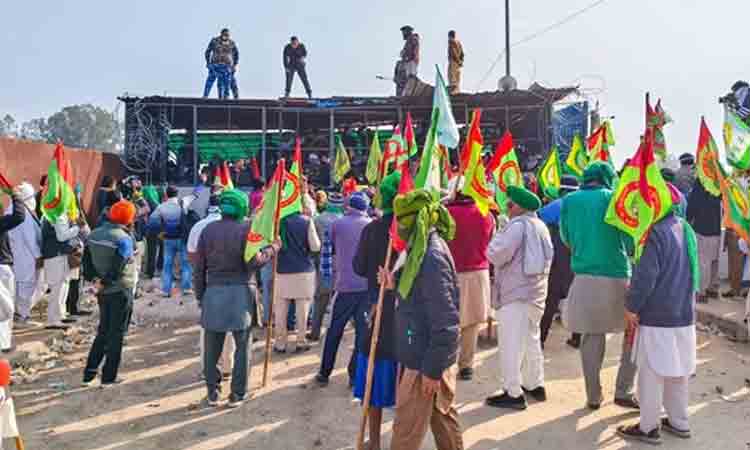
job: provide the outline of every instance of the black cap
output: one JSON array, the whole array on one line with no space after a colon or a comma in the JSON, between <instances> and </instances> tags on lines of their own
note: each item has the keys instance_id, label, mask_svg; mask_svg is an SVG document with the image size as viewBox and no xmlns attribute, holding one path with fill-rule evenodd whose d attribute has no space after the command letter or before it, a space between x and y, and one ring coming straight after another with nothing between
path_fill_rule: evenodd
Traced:
<instances>
[{"instance_id":1,"label":"black cap","mask_svg":"<svg viewBox=\"0 0 750 450\"><path fill-rule=\"evenodd\" d=\"M290 41L297 41L299 40L297 36L291 36Z\"/></svg>"},{"instance_id":2,"label":"black cap","mask_svg":"<svg viewBox=\"0 0 750 450\"><path fill-rule=\"evenodd\" d=\"M679 158L680 163L685 164L694 164L695 160L693 155L689 153L683 153Z\"/></svg>"},{"instance_id":3,"label":"black cap","mask_svg":"<svg viewBox=\"0 0 750 450\"><path fill-rule=\"evenodd\" d=\"M564 175L561 177L560 192L565 193L573 192L578 190L580 184L576 176L570 175Z\"/></svg>"},{"instance_id":4,"label":"black cap","mask_svg":"<svg viewBox=\"0 0 750 450\"><path fill-rule=\"evenodd\" d=\"M230 30L227 28L223 28L220 32L221 34L226 33L228 33Z\"/></svg>"},{"instance_id":5,"label":"black cap","mask_svg":"<svg viewBox=\"0 0 750 450\"><path fill-rule=\"evenodd\" d=\"M404 25L406 26L403 26L399 29L403 32L404 31L409 32L414 31L414 29L413 27L409 25Z\"/></svg>"},{"instance_id":6,"label":"black cap","mask_svg":"<svg viewBox=\"0 0 750 450\"><path fill-rule=\"evenodd\" d=\"M169 185L166 189L166 194L168 198L172 198L177 196L178 195L178 191L177 187L173 186L174 185Z\"/></svg>"},{"instance_id":7,"label":"black cap","mask_svg":"<svg viewBox=\"0 0 750 450\"><path fill-rule=\"evenodd\" d=\"M209 206L219 206L220 204L220 196L218 195L211 195L209 198Z\"/></svg>"}]
</instances>

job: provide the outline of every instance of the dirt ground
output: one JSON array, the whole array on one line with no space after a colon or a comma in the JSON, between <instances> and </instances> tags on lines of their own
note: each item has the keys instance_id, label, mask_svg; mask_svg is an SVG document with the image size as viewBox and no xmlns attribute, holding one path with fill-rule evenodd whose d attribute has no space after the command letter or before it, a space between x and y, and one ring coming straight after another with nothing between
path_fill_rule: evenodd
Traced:
<instances>
[{"instance_id":1,"label":"dirt ground","mask_svg":"<svg viewBox=\"0 0 750 450\"><path fill-rule=\"evenodd\" d=\"M182 305L176 300L157 300L153 306L141 298L136 305L136 325L129 335L121 367L126 383L106 389L78 387L88 346L83 344L65 356L65 365L40 372L37 380L12 387L18 413L18 423L29 450L190 450L275 449L304 450L353 448L361 413L348 388L345 366L352 346L352 334L349 330L339 353L337 368L328 387L320 388L312 381L319 364L320 345L304 355L274 355L269 387L260 390L263 342L255 342L250 385L255 397L237 410L198 408L206 390L199 378L197 308L189 301ZM497 351L491 346L483 346L478 355L475 381L458 383L458 407L467 450L558 448L562 449L618 449L642 446L625 442L615 435L615 426L637 420L637 414L611 404L620 339L610 339L604 374L606 404L596 413L584 409L585 400L578 352L564 345L565 331L556 324L545 351L546 388L550 399L523 412L507 412L483 406L484 398L497 390ZM744 450L750 447L750 391L745 382L750 376L750 344L734 344L721 337L699 333L699 368L691 383L690 411L694 437L687 442L665 435L663 448ZM384 449L389 446L393 413L387 412L384 419ZM434 449L433 439L429 435L422 449Z\"/></svg>"}]
</instances>

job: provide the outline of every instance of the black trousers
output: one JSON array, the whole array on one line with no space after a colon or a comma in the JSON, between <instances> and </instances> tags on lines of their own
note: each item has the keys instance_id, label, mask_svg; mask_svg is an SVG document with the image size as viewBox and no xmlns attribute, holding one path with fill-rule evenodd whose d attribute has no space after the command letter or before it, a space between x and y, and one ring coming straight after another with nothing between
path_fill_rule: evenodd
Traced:
<instances>
[{"instance_id":1,"label":"black trousers","mask_svg":"<svg viewBox=\"0 0 750 450\"><path fill-rule=\"evenodd\" d=\"M80 296L80 278L78 279L71 279L69 283L69 289L66 304L67 313L70 315L78 314L78 307Z\"/></svg>"},{"instance_id":2,"label":"black trousers","mask_svg":"<svg viewBox=\"0 0 750 450\"><path fill-rule=\"evenodd\" d=\"M161 268L163 267L163 241L156 236L146 236L146 243L147 249L146 253L145 274L146 279L152 279L157 272L161 272Z\"/></svg>"},{"instance_id":3,"label":"black trousers","mask_svg":"<svg viewBox=\"0 0 750 450\"><path fill-rule=\"evenodd\" d=\"M243 399L246 395L248 380L249 358L249 348L252 344L250 340L251 329L230 331L234 337L235 346L234 363L231 382L231 394L236 399ZM222 353L227 331L219 331L205 330L204 337L204 373L209 397L218 390L222 379L221 374L217 367L218 361Z\"/></svg>"},{"instance_id":4,"label":"black trousers","mask_svg":"<svg viewBox=\"0 0 750 450\"><path fill-rule=\"evenodd\" d=\"M90 350L84 374L84 381L89 381L95 379L102 361L106 358L102 371L101 383L109 383L116 380L122 353L123 337L127 330L133 301L124 293L115 293L113 294L103 294L98 296L98 304L100 312L100 320L95 339Z\"/></svg>"},{"instance_id":5,"label":"black trousers","mask_svg":"<svg viewBox=\"0 0 750 450\"><path fill-rule=\"evenodd\" d=\"M559 304L561 300L558 296L548 295L546 300L544 313L540 322L541 342L543 347L549 333L549 332L555 316L559 310ZM572 333L571 340L580 344L581 335L577 333Z\"/></svg>"},{"instance_id":6,"label":"black trousers","mask_svg":"<svg viewBox=\"0 0 750 450\"><path fill-rule=\"evenodd\" d=\"M305 88L307 94L310 96L312 92L306 72L305 67L300 67L298 68L290 68L286 70L286 87L285 92L286 96L289 96L292 86L294 75L296 71Z\"/></svg>"}]
</instances>

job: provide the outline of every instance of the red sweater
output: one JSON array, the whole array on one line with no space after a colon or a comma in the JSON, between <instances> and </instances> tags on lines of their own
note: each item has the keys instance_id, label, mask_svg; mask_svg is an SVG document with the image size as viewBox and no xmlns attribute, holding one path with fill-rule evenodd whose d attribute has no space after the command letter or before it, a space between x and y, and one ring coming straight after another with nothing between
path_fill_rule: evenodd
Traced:
<instances>
[{"instance_id":1,"label":"red sweater","mask_svg":"<svg viewBox=\"0 0 750 450\"><path fill-rule=\"evenodd\" d=\"M483 216L472 199L458 200L448 205L447 208L454 219L456 224L456 231L455 238L448 243L455 263L457 272L461 273L485 269L489 269L489 262L486 255L486 251L493 234L495 226L494 219L491 214Z\"/></svg>"}]
</instances>

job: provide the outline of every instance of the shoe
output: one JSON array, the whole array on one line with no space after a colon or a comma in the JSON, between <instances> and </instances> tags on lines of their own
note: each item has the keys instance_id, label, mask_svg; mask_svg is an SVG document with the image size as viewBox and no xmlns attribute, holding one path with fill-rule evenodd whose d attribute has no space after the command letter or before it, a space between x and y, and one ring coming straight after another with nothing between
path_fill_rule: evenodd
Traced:
<instances>
[{"instance_id":1,"label":"shoe","mask_svg":"<svg viewBox=\"0 0 750 450\"><path fill-rule=\"evenodd\" d=\"M741 296L741 293L732 289L730 289L730 290L723 293L720 295L724 298L726 298L728 299Z\"/></svg>"},{"instance_id":2,"label":"shoe","mask_svg":"<svg viewBox=\"0 0 750 450\"><path fill-rule=\"evenodd\" d=\"M59 324L57 325L49 325L45 326L45 329L48 330L68 330L70 327L66 325Z\"/></svg>"},{"instance_id":3,"label":"shoe","mask_svg":"<svg viewBox=\"0 0 750 450\"><path fill-rule=\"evenodd\" d=\"M227 381L225 380L229 380L231 376L231 372L223 372L222 375L222 380Z\"/></svg>"},{"instance_id":4,"label":"shoe","mask_svg":"<svg viewBox=\"0 0 750 450\"><path fill-rule=\"evenodd\" d=\"M708 290L705 292L705 296L709 298L718 298L719 296L719 292L715 290Z\"/></svg>"},{"instance_id":5,"label":"shoe","mask_svg":"<svg viewBox=\"0 0 750 450\"><path fill-rule=\"evenodd\" d=\"M517 410L523 410L527 409L527 403L525 398L523 394L518 397L513 397L505 392L501 394L493 396L487 398L485 402L487 406L499 408L505 408Z\"/></svg>"},{"instance_id":6,"label":"shoe","mask_svg":"<svg viewBox=\"0 0 750 450\"><path fill-rule=\"evenodd\" d=\"M88 380L84 378L81 383L81 387L85 388L90 387L92 386L95 380L95 378L88 379Z\"/></svg>"},{"instance_id":7,"label":"shoe","mask_svg":"<svg viewBox=\"0 0 750 450\"><path fill-rule=\"evenodd\" d=\"M192 296L194 295L194 291L192 289L188 289L183 291L183 296Z\"/></svg>"},{"instance_id":8,"label":"shoe","mask_svg":"<svg viewBox=\"0 0 750 450\"><path fill-rule=\"evenodd\" d=\"M522 387L523 392L528 395L532 397L535 401L539 402L543 402L547 400L546 391L542 385L532 390L529 390L524 387Z\"/></svg>"},{"instance_id":9,"label":"shoe","mask_svg":"<svg viewBox=\"0 0 750 450\"><path fill-rule=\"evenodd\" d=\"M600 409L601 405L597 403L587 403L587 405L586 405L589 410L596 411Z\"/></svg>"},{"instance_id":10,"label":"shoe","mask_svg":"<svg viewBox=\"0 0 750 450\"><path fill-rule=\"evenodd\" d=\"M662 418L661 423L661 429L673 435L683 439L688 439L692 436L690 430L683 430L676 428L669 422L668 418Z\"/></svg>"},{"instance_id":11,"label":"shoe","mask_svg":"<svg viewBox=\"0 0 750 450\"><path fill-rule=\"evenodd\" d=\"M708 304L708 297L704 295L699 295L697 296L696 297L696 303L699 304Z\"/></svg>"},{"instance_id":12,"label":"shoe","mask_svg":"<svg viewBox=\"0 0 750 450\"><path fill-rule=\"evenodd\" d=\"M227 407L231 409L234 409L240 407L246 401L246 397L245 396L239 397L241 396L236 396L232 393L229 398L229 402L227 403Z\"/></svg>"},{"instance_id":13,"label":"shoe","mask_svg":"<svg viewBox=\"0 0 750 450\"><path fill-rule=\"evenodd\" d=\"M69 314L72 316L78 316L80 317L85 316L89 316L93 314L93 311L81 310Z\"/></svg>"},{"instance_id":14,"label":"shoe","mask_svg":"<svg viewBox=\"0 0 750 450\"><path fill-rule=\"evenodd\" d=\"M473 376L473 369L471 368L464 368L459 371L459 378L462 380L467 381L472 380Z\"/></svg>"},{"instance_id":15,"label":"shoe","mask_svg":"<svg viewBox=\"0 0 750 450\"><path fill-rule=\"evenodd\" d=\"M619 406L624 408L631 409L639 410L640 408L639 404L635 397L631 397L629 398L621 399L615 398L614 403Z\"/></svg>"},{"instance_id":16,"label":"shoe","mask_svg":"<svg viewBox=\"0 0 750 450\"><path fill-rule=\"evenodd\" d=\"M207 395L206 399L205 400L206 404L210 407L215 407L219 406L220 402L219 401L219 395L218 390L217 392L213 392Z\"/></svg>"},{"instance_id":17,"label":"shoe","mask_svg":"<svg viewBox=\"0 0 750 450\"><path fill-rule=\"evenodd\" d=\"M329 378L324 376L321 374L317 374L315 378L315 380L318 384L320 387L324 387L328 386L329 382Z\"/></svg>"},{"instance_id":18,"label":"shoe","mask_svg":"<svg viewBox=\"0 0 750 450\"><path fill-rule=\"evenodd\" d=\"M124 383L125 379L119 377L114 380L105 382L106 381L102 381L101 386L103 388L115 386L119 385Z\"/></svg>"},{"instance_id":19,"label":"shoe","mask_svg":"<svg viewBox=\"0 0 750 450\"><path fill-rule=\"evenodd\" d=\"M566 341L566 343L567 345L575 349L579 349L580 347L580 342L579 340L575 340L571 338Z\"/></svg>"},{"instance_id":20,"label":"shoe","mask_svg":"<svg viewBox=\"0 0 750 450\"><path fill-rule=\"evenodd\" d=\"M17 349L15 348L17 347L13 346L12 347L4 349L3 349L0 351L4 354L8 354L11 353Z\"/></svg>"},{"instance_id":21,"label":"shoe","mask_svg":"<svg viewBox=\"0 0 750 450\"><path fill-rule=\"evenodd\" d=\"M62 319L62 323L65 324L72 324L77 323L77 319L71 318L64 318L66 319Z\"/></svg>"},{"instance_id":22,"label":"shoe","mask_svg":"<svg viewBox=\"0 0 750 450\"><path fill-rule=\"evenodd\" d=\"M274 353L283 354L287 353L286 352L286 349L282 349L275 347L273 349Z\"/></svg>"},{"instance_id":23,"label":"shoe","mask_svg":"<svg viewBox=\"0 0 750 450\"><path fill-rule=\"evenodd\" d=\"M317 342L320 340L320 336L313 335L312 333L308 333L307 335L306 333L306 339L309 341L313 342Z\"/></svg>"},{"instance_id":24,"label":"shoe","mask_svg":"<svg viewBox=\"0 0 750 450\"><path fill-rule=\"evenodd\" d=\"M295 350L295 353L301 353L309 351L311 348L312 347L308 344L301 344L303 345L298 345Z\"/></svg>"},{"instance_id":25,"label":"shoe","mask_svg":"<svg viewBox=\"0 0 750 450\"><path fill-rule=\"evenodd\" d=\"M160 296L163 298L170 298L171 296L171 294L166 292L161 292Z\"/></svg>"},{"instance_id":26,"label":"shoe","mask_svg":"<svg viewBox=\"0 0 750 450\"><path fill-rule=\"evenodd\" d=\"M644 433L640 428L640 424L636 424L629 426L621 426L617 428L617 435L623 438L628 439L636 440L653 445L661 445L662 442L658 427L648 433Z\"/></svg>"}]
</instances>

